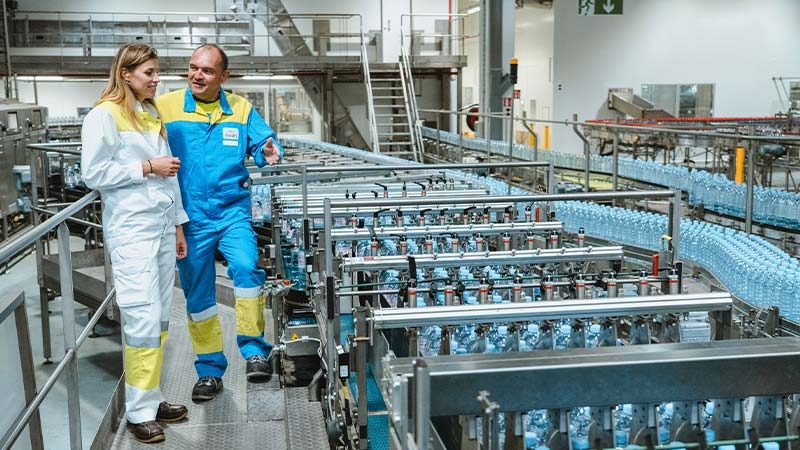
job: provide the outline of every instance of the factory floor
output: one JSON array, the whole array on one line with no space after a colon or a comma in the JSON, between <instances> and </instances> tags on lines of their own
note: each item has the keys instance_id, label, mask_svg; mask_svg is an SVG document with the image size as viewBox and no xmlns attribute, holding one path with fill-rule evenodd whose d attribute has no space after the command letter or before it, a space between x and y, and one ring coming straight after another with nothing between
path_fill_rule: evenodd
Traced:
<instances>
[{"instance_id":1,"label":"factory floor","mask_svg":"<svg viewBox=\"0 0 800 450\"><path fill-rule=\"evenodd\" d=\"M235 319L231 296L225 294L231 287L224 265L218 264L218 308L223 328L224 349L230 366L224 377L224 390L212 401L194 404L189 397L196 378L185 310L185 299L181 290L176 287L162 373L162 392L167 400L187 405L189 409L189 420L168 426L166 448L197 450L227 448L243 450L270 449L317 450L328 447L320 403L308 401L307 387L283 387L275 376L269 383L248 383L245 377L245 363L236 346ZM136 442L125 429L124 421L118 429L103 421L110 401L122 373L122 350L119 325L110 321L105 321L95 328L98 335L87 339L78 351L78 367L82 448L89 450L96 436L102 436L103 445L95 442L96 448L113 450L150 448L150 445ZM36 275L36 257L30 252L0 274L3 296L16 296L19 291L25 292L29 330L37 388L42 388L64 354L61 298L57 297L48 303L50 313L52 352L51 363L46 363L43 355L41 313ZM48 450L70 450L69 422L66 386L63 374L40 408L44 446ZM75 316L76 336L87 325L90 315L88 308L76 303ZM265 338L273 343L272 320L266 320ZM72 237L70 244L72 251L83 249L82 239ZM28 449L27 433L18 439L15 449ZM266 310L267 319L271 318L271 310Z\"/></svg>"}]
</instances>

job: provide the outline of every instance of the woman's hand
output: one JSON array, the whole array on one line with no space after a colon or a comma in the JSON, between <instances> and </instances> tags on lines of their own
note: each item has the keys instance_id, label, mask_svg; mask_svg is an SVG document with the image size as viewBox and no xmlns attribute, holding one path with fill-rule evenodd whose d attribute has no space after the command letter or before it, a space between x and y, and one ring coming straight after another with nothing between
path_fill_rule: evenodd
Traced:
<instances>
[{"instance_id":1,"label":"woman's hand","mask_svg":"<svg viewBox=\"0 0 800 450\"><path fill-rule=\"evenodd\" d=\"M175 176L180 168L180 162L179 158L170 156L160 156L143 162L143 172L146 176L151 173L159 176L166 177Z\"/></svg>"},{"instance_id":2,"label":"woman's hand","mask_svg":"<svg viewBox=\"0 0 800 450\"><path fill-rule=\"evenodd\" d=\"M188 255L188 247L183 231L182 225L176 225L176 259L180 260L184 258Z\"/></svg>"}]
</instances>

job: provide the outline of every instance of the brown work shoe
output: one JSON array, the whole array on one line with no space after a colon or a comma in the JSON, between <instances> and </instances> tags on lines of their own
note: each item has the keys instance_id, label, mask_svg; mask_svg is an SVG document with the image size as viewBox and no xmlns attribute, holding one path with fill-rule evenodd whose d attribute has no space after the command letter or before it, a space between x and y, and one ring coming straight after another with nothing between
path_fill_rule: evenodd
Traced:
<instances>
[{"instance_id":1,"label":"brown work shoe","mask_svg":"<svg viewBox=\"0 0 800 450\"><path fill-rule=\"evenodd\" d=\"M188 417L188 410L186 406L178 404L172 404L164 401L160 403L157 411L156 420L161 422L172 423L181 421Z\"/></svg>"},{"instance_id":2,"label":"brown work shoe","mask_svg":"<svg viewBox=\"0 0 800 450\"><path fill-rule=\"evenodd\" d=\"M165 435L163 430L157 422L153 421L143 422L134 424L129 421L127 423L127 427L137 441L145 443L153 443L165 441Z\"/></svg>"}]
</instances>

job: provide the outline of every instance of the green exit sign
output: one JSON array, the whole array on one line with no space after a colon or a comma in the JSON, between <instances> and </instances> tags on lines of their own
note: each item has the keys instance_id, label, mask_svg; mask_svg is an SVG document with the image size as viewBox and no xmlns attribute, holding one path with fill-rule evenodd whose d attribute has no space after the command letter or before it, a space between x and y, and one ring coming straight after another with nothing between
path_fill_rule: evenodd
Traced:
<instances>
[{"instance_id":1,"label":"green exit sign","mask_svg":"<svg viewBox=\"0 0 800 450\"><path fill-rule=\"evenodd\" d=\"M623 15L623 0L578 0L578 15Z\"/></svg>"}]
</instances>

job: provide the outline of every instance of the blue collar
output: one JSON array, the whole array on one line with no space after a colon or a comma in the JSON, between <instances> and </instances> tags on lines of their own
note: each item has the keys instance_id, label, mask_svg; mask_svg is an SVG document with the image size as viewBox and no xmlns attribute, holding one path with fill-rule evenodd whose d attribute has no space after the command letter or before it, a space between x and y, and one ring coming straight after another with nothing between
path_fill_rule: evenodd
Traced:
<instances>
[{"instance_id":1,"label":"blue collar","mask_svg":"<svg viewBox=\"0 0 800 450\"><path fill-rule=\"evenodd\" d=\"M186 88L185 92L184 101L184 112L192 113L196 111L197 103L192 94L190 88ZM220 106L223 114L229 115L234 114L230 106L224 91L221 87L219 96Z\"/></svg>"}]
</instances>

